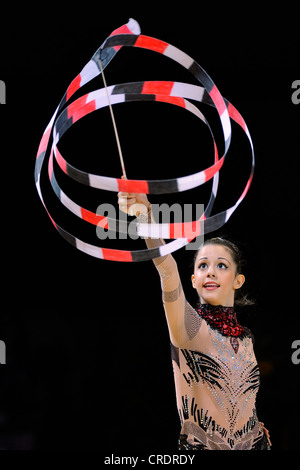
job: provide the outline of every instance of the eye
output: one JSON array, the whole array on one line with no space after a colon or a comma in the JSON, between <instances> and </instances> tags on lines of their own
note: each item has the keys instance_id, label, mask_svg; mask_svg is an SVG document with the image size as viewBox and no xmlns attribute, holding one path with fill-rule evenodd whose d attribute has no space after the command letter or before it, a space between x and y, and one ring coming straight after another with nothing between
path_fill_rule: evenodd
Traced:
<instances>
[{"instance_id":1,"label":"eye","mask_svg":"<svg viewBox=\"0 0 300 470\"><path fill-rule=\"evenodd\" d=\"M200 269L206 269L208 265L207 264L206 262L201 262L198 267Z\"/></svg>"},{"instance_id":2,"label":"eye","mask_svg":"<svg viewBox=\"0 0 300 470\"><path fill-rule=\"evenodd\" d=\"M217 267L220 269L228 269L228 266L224 264L226 263L221 262L219 263L218 263Z\"/></svg>"}]
</instances>

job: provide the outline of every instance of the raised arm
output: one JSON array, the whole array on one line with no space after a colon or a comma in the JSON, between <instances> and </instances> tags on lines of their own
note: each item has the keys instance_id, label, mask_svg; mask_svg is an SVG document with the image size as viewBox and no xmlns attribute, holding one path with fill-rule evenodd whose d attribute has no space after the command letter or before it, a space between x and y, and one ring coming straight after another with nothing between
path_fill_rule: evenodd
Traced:
<instances>
[{"instance_id":1,"label":"raised arm","mask_svg":"<svg viewBox=\"0 0 300 470\"><path fill-rule=\"evenodd\" d=\"M179 346L187 341L188 338L185 327L185 317L186 303L176 261L171 254L153 260L155 266L160 276L162 292L162 297L165 311L169 328L170 336L172 342L175 346ZM118 201L121 210L133 216L135 215L140 222L155 223L152 213L150 204L146 195L120 192L118 195ZM144 240L149 248L155 248L165 243L162 239L148 239Z\"/></svg>"}]
</instances>

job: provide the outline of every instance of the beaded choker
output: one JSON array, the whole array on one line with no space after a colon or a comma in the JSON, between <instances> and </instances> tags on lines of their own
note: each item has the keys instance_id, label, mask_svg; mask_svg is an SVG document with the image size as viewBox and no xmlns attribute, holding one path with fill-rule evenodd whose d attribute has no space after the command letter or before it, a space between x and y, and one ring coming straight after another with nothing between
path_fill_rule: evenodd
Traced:
<instances>
[{"instance_id":1,"label":"beaded choker","mask_svg":"<svg viewBox=\"0 0 300 470\"><path fill-rule=\"evenodd\" d=\"M245 335L245 328L240 325L237 320L236 313L234 307L226 307L219 305L215 306L210 304L201 304L198 310L199 314L208 322L212 329L216 329L225 336L241 337L241 336Z\"/></svg>"},{"instance_id":2,"label":"beaded choker","mask_svg":"<svg viewBox=\"0 0 300 470\"><path fill-rule=\"evenodd\" d=\"M231 341L230 342L236 354L238 350L238 343L237 338L241 339L248 335L248 330L239 324L237 320L236 313L234 307L226 307L219 305L215 306L210 304L201 304L198 312L202 318L204 318L211 328L219 331L222 335L230 337Z\"/></svg>"}]
</instances>

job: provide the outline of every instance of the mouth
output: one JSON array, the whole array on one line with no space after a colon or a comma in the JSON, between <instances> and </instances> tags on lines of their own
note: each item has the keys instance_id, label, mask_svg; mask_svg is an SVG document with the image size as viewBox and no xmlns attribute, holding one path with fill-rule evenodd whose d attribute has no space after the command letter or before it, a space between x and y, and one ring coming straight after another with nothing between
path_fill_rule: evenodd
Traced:
<instances>
[{"instance_id":1,"label":"mouth","mask_svg":"<svg viewBox=\"0 0 300 470\"><path fill-rule=\"evenodd\" d=\"M214 282L208 282L203 285L203 286L206 290L211 291L215 290L220 287L220 285Z\"/></svg>"}]
</instances>

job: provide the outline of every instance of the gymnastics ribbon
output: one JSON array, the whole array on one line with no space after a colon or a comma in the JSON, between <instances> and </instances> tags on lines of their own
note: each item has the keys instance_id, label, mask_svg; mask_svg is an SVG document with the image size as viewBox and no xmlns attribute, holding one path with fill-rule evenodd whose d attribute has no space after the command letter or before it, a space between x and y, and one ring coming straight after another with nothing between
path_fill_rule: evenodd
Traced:
<instances>
[{"instance_id":1,"label":"gymnastics ribbon","mask_svg":"<svg viewBox=\"0 0 300 470\"><path fill-rule=\"evenodd\" d=\"M254 171L254 152L251 137L245 121L233 105L223 98L214 83L203 69L188 55L171 45L157 39L141 35L139 26L135 20L130 19L128 23L114 31L96 52L80 73L71 83L48 125L45 130L38 150L35 168L36 187L41 200L56 229L70 243L81 251L97 258L118 261L144 261L169 254L186 245L198 235L216 230L226 222L247 194L251 183ZM212 166L195 174L180 178L152 181L119 179L90 174L76 168L67 162L58 149L57 144L66 131L76 122L88 114L108 105L134 100L165 102L182 107L192 113L208 126L214 142L215 161ZM40 183L41 171L52 136L52 142L48 164L48 174L53 190L60 200L71 212L87 222L107 228L121 231L128 230L115 220L95 214L77 204L64 193L58 184L54 174L53 155L62 171L75 180L91 187L113 191L120 191L151 194L156 194L185 191L203 184L213 178L212 190L209 202L202 217L196 221L177 224L136 224L137 235L155 238L175 238L175 240L158 248L133 251L110 249L88 244L68 232L57 224L52 217L43 199ZM163 54L188 69L204 87L182 83L158 81L129 83L112 86L89 93L66 105L75 92L92 79L101 73L122 46L144 48ZM217 193L219 179L218 174L229 148L231 137L230 117L246 132L251 147L252 159L251 171L246 185L241 195L233 206L218 214L210 216ZM201 112L187 98L215 107L220 119L224 141L224 152L221 158L210 126ZM178 233L186 235L176 239Z\"/></svg>"}]
</instances>

